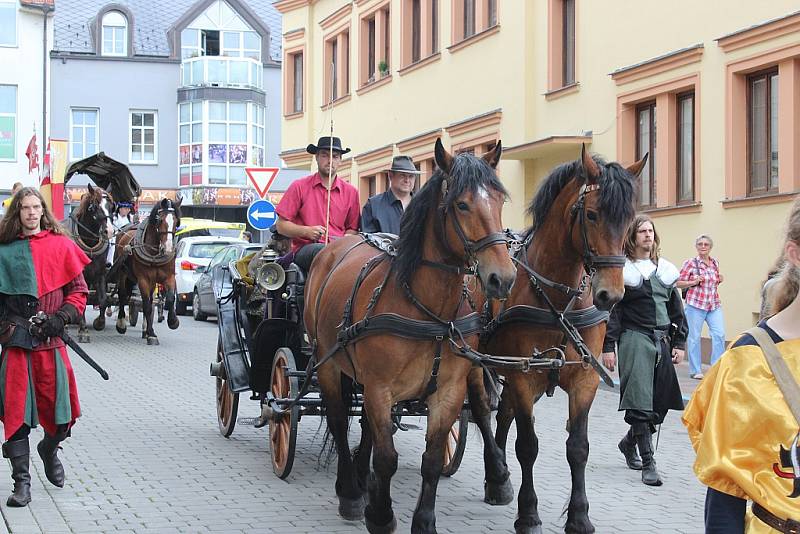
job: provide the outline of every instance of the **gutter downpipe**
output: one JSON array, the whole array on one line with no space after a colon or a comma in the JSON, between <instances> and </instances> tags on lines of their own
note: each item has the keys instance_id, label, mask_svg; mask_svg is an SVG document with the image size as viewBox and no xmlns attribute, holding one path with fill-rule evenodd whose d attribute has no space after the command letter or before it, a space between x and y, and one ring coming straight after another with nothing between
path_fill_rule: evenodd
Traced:
<instances>
[{"instance_id":1,"label":"gutter downpipe","mask_svg":"<svg viewBox=\"0 0 800 534\"><path fill-rule=\"evenodd\" d=\"M48 57L47 34L47 23L48 15L52 10L49 5L42 5L43 19L43 47L42 51L43 63L43 86L42 88L43 92L42 127L42 136L43 150L46 150L47 130L47 73Z\"/></svg>"}]
</instances>

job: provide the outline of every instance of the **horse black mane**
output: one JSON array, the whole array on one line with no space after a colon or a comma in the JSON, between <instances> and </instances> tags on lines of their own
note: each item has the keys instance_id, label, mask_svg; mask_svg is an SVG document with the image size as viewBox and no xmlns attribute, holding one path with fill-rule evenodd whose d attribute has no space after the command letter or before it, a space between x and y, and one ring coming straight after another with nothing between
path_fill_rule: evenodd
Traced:
<instances>
[{"instance_id":1,"label":"horse black mane","mask_svg":"<svg viewBox=\"0 0 800 534\"><path fill-rule=\"evenodd\" d=\"M627 170L616 162L608 163L600 156L592 155L593 159L602 173L597 181L601 187L598 192L600 196L600 208L605 224L615 232L624 232L629 222L635 214L635 201L634 178ZM526 233L527 235L538 230L544 222L552 205L564 187L574 179L584 183L588 180L580 159L557 166L544 181L526 211L533 218L533 223Z\"/></svg>"},{"instance_id":2,"label":"horse black mane","mask_svg":"<svg viewBox=\"0 0 800 534\"><path fill-rule=\"evenodd\" d=\"M176 229L180 224L180 206L168 198L163 198L160 203L151 210L148 216L148 225L157 226L159 214L162 210L174 209L176 219L175 224Z\"/></svg>"},{"instance_id":3,"label":"horse black mane","mask_svg":"<svg viewBox=\"0 0 800 534\"><path fill-rule=\"evenodd\" d=\"M422 188L412 198L401 219L400 232L396 245L398 252L394 263L399 283L407 283L422 259L423 242L426 228L435 221L428 221L429 210L437 202L443 180L448 176L438 169ZM465 192L474 192L482 187L500 192L507 197L508 193L498 178L493 168L484 160L469 154L460 154L454 157L451 172L452 178L443 205L448 206Z\"/></svg>"}]
</instances>

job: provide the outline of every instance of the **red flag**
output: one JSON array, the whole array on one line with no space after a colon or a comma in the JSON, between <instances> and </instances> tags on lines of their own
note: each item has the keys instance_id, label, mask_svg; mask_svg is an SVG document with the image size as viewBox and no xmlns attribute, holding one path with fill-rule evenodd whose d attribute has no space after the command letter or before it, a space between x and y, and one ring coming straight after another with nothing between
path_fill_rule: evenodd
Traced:
<instances>
[{"instance_id":1,"label":"red flag","mask_svg":"<svg viewBox=\"0 0 800 534\"><path fill-rule=\"evenodd\" d=\"M36 144L36 134L35 131L27 147L25 154L29 160L29 173L33 171L34 168L39 168L38 153L38 148Z\"/></svg>"},{"instance_id":2,"label":"red flag","mask_svg":"<svg viewBox=\"0 0 800 534\"><path fill-rule=\"evenodd\" d=\"M47 185L51 183L50 160L50 143L48 139L46 150L44 156L44 160L42 168L42 174L40 182L40 186Z\"/></svg>"}]
</instances>

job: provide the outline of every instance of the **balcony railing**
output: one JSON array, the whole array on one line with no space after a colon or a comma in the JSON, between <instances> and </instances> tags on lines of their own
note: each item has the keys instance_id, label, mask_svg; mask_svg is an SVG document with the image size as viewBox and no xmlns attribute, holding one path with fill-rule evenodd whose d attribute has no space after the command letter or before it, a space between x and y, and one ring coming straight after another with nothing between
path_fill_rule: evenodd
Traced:
<instances>
[{"instance_id":1,"label":"balcony railing","mask_svg":"<svg viewBox=\"0 0 800 534\"><path fill-rule=\"evenodd\" d=\"M183 60L181 67L181 87L208 87L206 86L253 88L263 90L263 66L256 60L251 58L218 56L200 56Z\"/></svg>"}]
</instances>

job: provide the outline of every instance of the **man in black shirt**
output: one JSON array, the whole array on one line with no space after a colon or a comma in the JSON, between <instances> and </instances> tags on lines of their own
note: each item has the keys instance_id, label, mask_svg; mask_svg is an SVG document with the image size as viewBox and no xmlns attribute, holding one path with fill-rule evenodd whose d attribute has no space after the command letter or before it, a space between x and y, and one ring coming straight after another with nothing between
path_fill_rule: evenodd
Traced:
<instances>
[{"instance_id":1,"label":"man in black shirt","mask_svg":"<svg viewBox=\"0 0 800 534\"><path fill-rule=\"evenodd\" d=\"M367 233L381 232L386 233L399 234L401 217L410 200L417 176L421 174L416 168L411 157L407 156L397 156L393 158L391 168L387 170L389 177L390 189L381 194L371 197L363 207L361 221L361 231Z\"/></svg>"}]
</instances>

